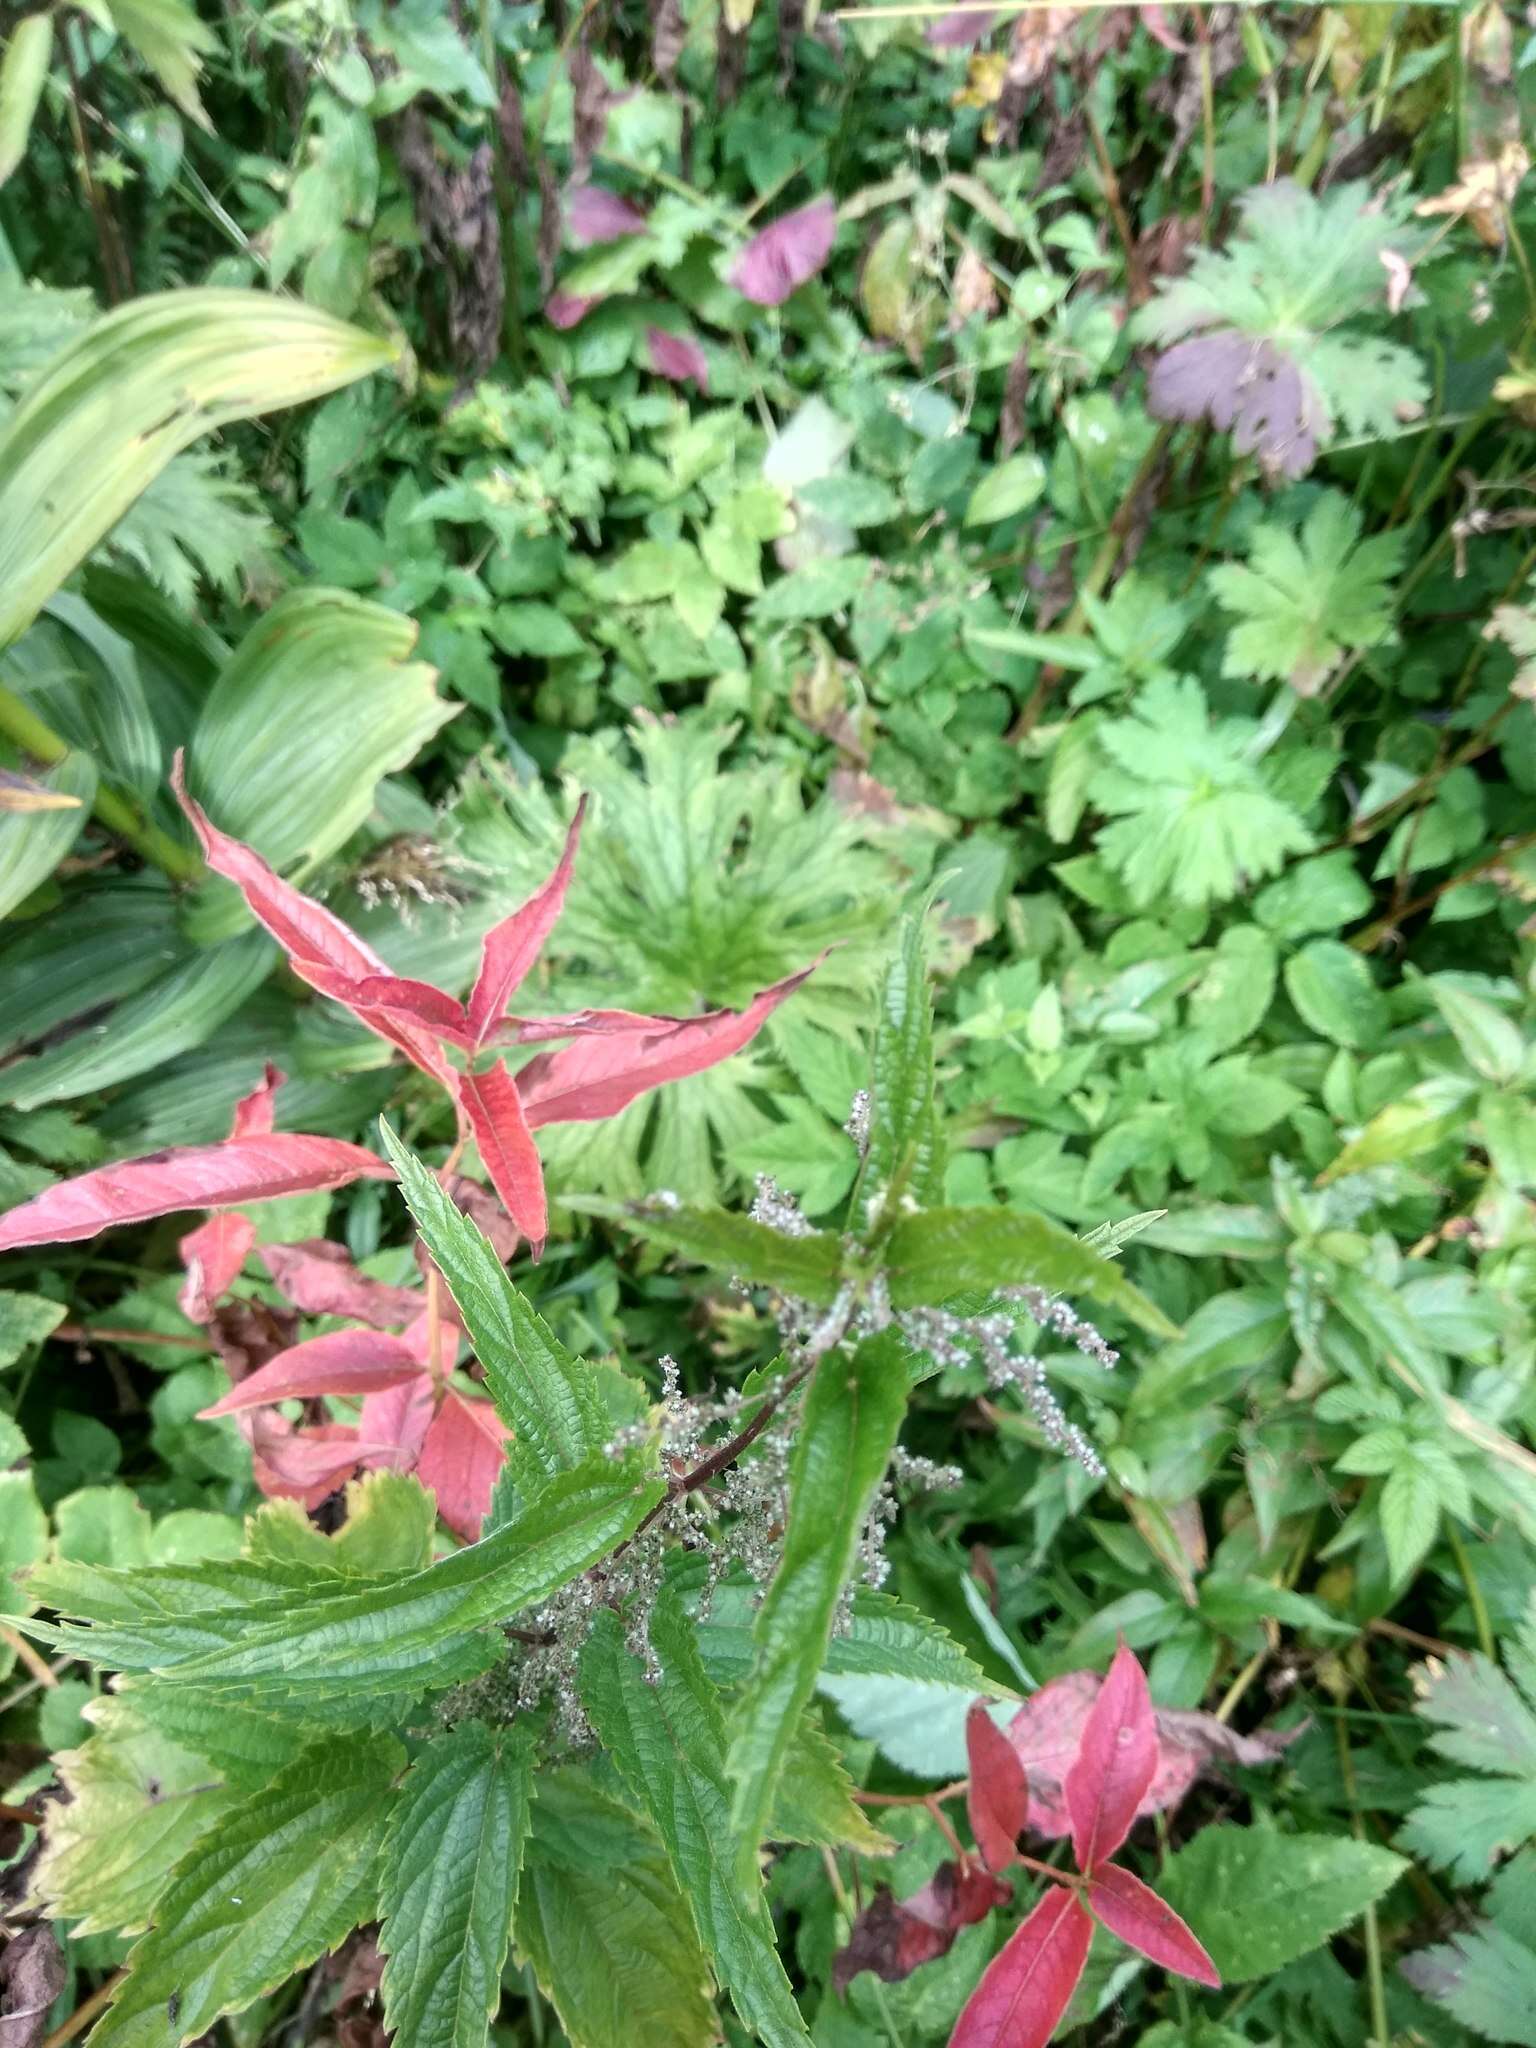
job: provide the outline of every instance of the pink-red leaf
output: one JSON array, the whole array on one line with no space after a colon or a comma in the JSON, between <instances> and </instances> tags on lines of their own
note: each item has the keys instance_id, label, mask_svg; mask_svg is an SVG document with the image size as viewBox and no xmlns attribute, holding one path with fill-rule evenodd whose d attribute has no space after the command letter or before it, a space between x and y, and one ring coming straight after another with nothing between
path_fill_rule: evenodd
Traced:
<instances>
[{"instance_id":1,"label":"pink-red leaf","mask_svg":"<svg viewBox=\"0 0 1536 2048\"><path fill-rule=\"evenodd\" d=\"M490 1180L513 1222L532 1245L536 1257L547 1233L547 1211L541 1163L520 1096L519 1086L500 1062L483 1073L463 1076L461 1100L465 1116Z\"/></svg>"},{"instance_id":2,"label":"pink-red leaf","mask_svg":"<svg viewBox=\"0 0 1536 2048\"><path fill-rule=\"evenodd\" d=\"M1162 47L1176 54L1186 53L1190 46L1176 35L1168 22L1164 8L1154 4L1143 4L1141 11L1141 21L1148 31Z\"/></svg>"},{"instance_id":3,"label":"pink-red leaf","mask_svg":"<svg viewBox=\"0 0 1536 2048\"><path fill-rule=\"evenodd\" d=\"M360 1462L368 1466L407 1471L413 1470L436 1410L431 1379L423 1370L411 1381L365 1397L360 1410L358 1430Z\"/></svg>"},{"instance_id":4,"label":"pink-red leaf","mask_svg":"<svg viewBox=\"0 0 1536 2048\"><path fill-rule=\"evenodd\" d=\"M773 1010L815 970L808 967L761 992L743 1012L719 1011L657 1029L590 1033L559 1052L537 1056L517 1077L530 1129L553 1123L595 1120L614 1115L651 1088L704 1071L743 1048L756 1034Z\"/></svg>"},{"instance_id":5,"label":"pink-red leaf","mask_svg":"<svg viewBox=\"0 0 1536 2048\"><path fill-rule=\"evenodd\" d=\"M240 1427L252 1446L253 1474L260 1491L269 1498L295 1498L307 1508L314 1508L355 1473L359 1460L358 1431L347 1425L329 1423L299 1430L283 1416L266 1411L240 1418Z\"/></svg>"},{"instance_id":6,"label":"pink-red leaf","mask_svg":"<svg viewBox=\"0 0 1536 2048\"><path fill-rule=\"evenodd\" d=\"M967 1810L977 1846L989 1870L999 1871L1013 1862L1017 1849L1017 1840L1027 1821L1029 1799L1027 1779L1016 1752L982 1701L976 1701L967 1712L966 1735L969 1776Z\"/></svg>"},{"instance_id":7,"label":"pink-red leaf","mask_svg":"<svg viewBox=\"0 0 1536 2048\"><path fill-rule=\"evenodd\" d=\"M208 867L238 886L251 912L286 951L295 971L307 980L315 969L338 973L352 981L390 974L386 964L333 913L280 878L255 850L217 830L185 788L183 754L177 751L171 780L180 804L192 824ZM377 1010L357 1012L361 1021L452 1091L457 1077L434 1042L420 1030L396 1023Z\"/></svg>"},{"instance_id":8,"label":"pink-red leaf","mask_svg":"<svg viewBox=\"0 0 1536 2048\"><path fill-rule=\"evenodd\" d=\"M556 289L546 299L544 310L546 319L556 328L568 330L578 325L601 300L601 295L586 295L572 294Z\"/></svg>"},{"instance_id":9,"label":"pink-red leaf","mask_svg":"<svg viewBox=\"0 0 1536 2048\"><path fill-rule=\"evenodd\" d=\"M646 349L652 369L659 375L678 383L692 381L700 391L707 394L709 374L708 359L699 343L690 335L676 334L655 326L648 326L645 332Z\"/></svg>"},{"instance_id":10,"label":"pink-red leaf","mask_svg":"<svg viewBox=\"0 0 1536 2048\"><path fill-rule=\"evenodd\" d=\"M1220 1978L1209 1956L1180 1916L1141 1880L1122 1866L1110 1864L1099 1867L1088 1886L1088 1902L1093 1912L1111 1932L1158 1965L1212 1988L1220 1988Z\"/></svg>"},{"instance_id":11,"label":"pink-red leaf","mask_svg":"<svg viewBox=\"0 0 1536 2048\"><path fill-rule=\"evenodd\" d=\"M199 1413L202 1419L210 1419L293 1398L306 1399L327 1395L358 1396L401 1385L421 1376L422 1367L412 1351L401 1339L371 1330L349 1330L316 1337L282 1351L244 1378L225 1397Z\"/></svg>"},{"instance_id":12,"label":"pink-red leaf","mask_svg":"<svg viewBox=\"0 0 1536 2048\"><path fill-rule=\"evenodd\" d=\"M489 1402L465 1400L450 1388L431 1422L415 1466L417 1479L436 1495L439 1515L466 1543L478 1538L505 1455L505 1443L509 1433Z\"/></svg>"},{"instance_id":13,"label":"pink-red leaf","mask_svg":"<svg viewBox=\"0 0 1536 2048\"><path fill-rule=\"evenodd\" d=\"M728 273L729 281L749 300L762 305L779 305L824 267L832 248L837 226L837 210L832 198L824 196L779 219L755 236L738 255Z\"/></svg>"},{"instance_id":14,"label":"pink-red leaf","mask_svg":"<svg viewBox=\"0 0 1536 2048\"><path fill-rule=\"evenodd\" d=\"M421 1288L396 1287L368 1278L357 1269L345 1247L320 1238L287 1245L263 1245L260 1255L279 1289L292 1305L306 1314L347 1317L375 1328L397 1328L422 1314L426 1299Z\"/></svg>"},{"instance_id":15,"label":"pink-red leaf","mask_svg":"<svg viewBox=\"0 0 1536 2048\"><path fill-rule=\"evenodd\" d=\"M1052 1886L990 1964L960 2016L951 2037L950 2048L1044 2048L1069 2003L1085 1966L1094 1922L1072 1890Z\"/></svg>"},{"instance_id":16,"label":"pink-red leaf","mask_svg":"<svg viewBox=\"0 0 1536 2048\"><path fill-rule=\"evenodd\" d=\"M238 1101L232 1118L231 1137L263 1135L272 1131L275 1119L275 1096L287 1077L270 1061L264 1067L262 1081Z\"/></svg>"},{"instance_id":17,"label":"pink-red leaf","mask_svg":"<svg viewBox=\"0 0 1536 2048\"><path fill-rule=\"evenodd\" d=\"M1157 1771L1158 1749L1154 1715L1144 1673L1130 1648L1122 1642L1086 1721L1076 1758L1065 1776L1064 1787L1078 1867L1086 1874L1113 1855L1125 1840Z\"/></svg>"},{"instance_id":18,"label":"pink-red leaf","mask_svg":"<svg viewBox=\"0 0 1536 2048\"><path fill-rule=\"evenodd\" d=\"M969 49L991 32L997 18L995 10L971 11L967 9L956 9L944 14L930 24L926 32L926 39L931 47L939 49Z\"/></svg>"},{"instance_id":19,"label":"pink-red leaf","mask_svg":"<svg viewBox=\"0 0 1536 2048\"><path fill-rule=\"evenodd\" d=\"M408 1031L423 1031L466 1047L470 1042L464 1008L455 998L431 984L385 973L355 978L313 960L302 968L304 978L317 990L349 1008L374 1029L380 1021Z\"/></svg>"},{"instance_id":20,"label":"pink-red leaf","mask_svg":"<svg viewBox=\"0 0 1536 2048\"><path fill-rule=\"evenodd\" d=\"M504 1014L511 998L531 969L561 913L571 877L586 810L586 799L583 795L569 827L561 857L547 881L523 906L493 927L484 937L480 968L467 1007L469 1029L476 1045L483 1045Z\"/></svg>"},{"instance_id":21,"label":"pink-red leaf","mask_svg":"<svg viewBox=\"0 0 1536 2048\"><path fill-rule=\"evenodd\" d=\"M240 1271L256 1237L254 1223L238 1212L216 1214L180 1240L178 1249L187 1275L177 1298L183 1313L194 1322L205 1323L211 1320L218 1302Z\"/></svg>"},{"instance_id":22,"label":"pink-red leaf","mask_svg":"<svg viewBox=\"0 0 1536 2048\"><path fill-rule=\"evenodd\" d=\"M566 228L571 240L581 246L604 244L641 232L646 226L646 215L625 198L600 185L582 184L567 189L565 209Z\"/></svg>"},{"instance_id":23,"label":"pink-red leaf","mask_svg":"<svg viewBox=\"0 0 1536 2048\"><path fill-rule=\"evenodd\" d=\"M391 1179L393 1171L374 1154L348 1142L302 1134L269 1134L171 1150L95 1170L49 1188L0 1219L0 1251L34 1244L86 1240L107 1228L192 1209L230 1207L292 1194L333 1189L360 1178Z\"/></svg>"}]
</instances>

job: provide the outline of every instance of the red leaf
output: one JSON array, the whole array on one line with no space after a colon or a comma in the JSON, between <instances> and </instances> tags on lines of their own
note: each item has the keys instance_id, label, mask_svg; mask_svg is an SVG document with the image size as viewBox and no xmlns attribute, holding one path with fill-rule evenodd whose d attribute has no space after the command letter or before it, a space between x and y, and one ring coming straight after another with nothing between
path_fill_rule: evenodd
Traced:
<instances>
[{"instance_id":1,"label":"red leaf","mask_svg":"<svg viewBox=\"0 0 1536 2048\"><path fill-rule=\"evenodd\" d=\"M238 1212L215 1215L180 1240L178 1249L187 1274L177 1299L183 1313L193 1322L206 1323L212 1319L216 1305L240 1271L256 1237L255 1224Z\"/></svg>"},{"instance_id":2,"label":"red leaf","mask_svg":"<svg viewBox=\"0 0 1536 2048\"><path fill-rule=\"evenodd\" d=\"M547 1211L541 1164L517 1084L500 1062L482 1073L462 1077L462 1107L490 1179L508 1214L538 1255L547 1232Z\"/></svg>"},{"instance_id":3,"label":"red leaf","mask_svg":"<svg viewBox=\"0 0 1536 2048\"><path fill-rule=\"evenodd\" d=\"M814 964L762 991L744 1012L718 1011L679 1023L633 1031L593 1032L558 1052L538 1056L519 1074L518 1083L530 1130L552 1123L595 1120L613 1115L651 1088L704 1071L743 1048L756 1034L773 1010L814 971Z\"/></svg>"},{"instance_id":4,"label":"red leaf","mask_svg":"<svg viewBox=\"0 0 1536 2048\"><path fill-rule=\"evenodd\" d=\"M1134 1874L1119 1865L1105 1865L1096 1871L1088 1887L1088 1902L1093 1912L1112 1933L1157 1964L1212 1988L1220 1988L1220 1978L1210 1958L1180 1916Z\"/></svg>"},{"instance_id":5,"label":"red leaf","mask_svg":"<svg viewBox=\"0 0 1536 2048\"><path fill-rule=\"evenodd\" d=\"M1190 46L1176 36L1167 20L1164 8L1160 5L1142 4L1141 19L1148 31L1161 46L1178 55L1187 52Z\"/></svg>"},{"instance_id":6,"label":"red leaf","mask_svg":"<svg viewBox=\"0 0 1536 2048\"><path fill-rule=\"evenodd\" d=\"M407 1471L413 1469L435 1412L434 1394L430 1377L419 1371L414 1380L368 1396L362 1401L358 1429L360 1462L367 1466Z\"/></svg>"},{"instance_id":7,"label":"red leaf","mask_svg":"<svg viewBox=\"0 0 1536 2048\"><path fill-rule=\"evenodd\" d=\"M349 1330L316 1337L284 1350L241 1380L230 1392L200 1414L201 1419L211 1419L292 1398L307 1399L327 1395L362 1395L398 1386L421 1375L422 1368L411 1349L399 1338L368 1330Z\"/></svg>"},{"instance_id":8,"label":"red leaf","mask_svg":"<svg viewBox=\"0 0 1536 2048\"><path fill-rule=\"evenodd\" d=\"M978 1922L1011 1897L1011 1886L988 1875L977 1863L944 1862L921 1891L898 1903L882 1885L854 1922L847 1946L834 1956L833 1981L840 1995L858 1973L869 1969L886 1982L901 1982L919 1966L948 1952L961 1928Z\"/></svg>"},{"instance_id":9,"label":"red leaf","mask_svg":"<svg viewBox=\"0 0 1536 2048\"><path fill-rule=\"evenodd\" d=\"M479 1227L503 1264L512 1256L521 1240L521 1235L493 1194L465 1177L453 1174L447 1182L446 1191L455 1205Z\"/></svg>"},{"instance_id":10,"label":"red leaf","mask_svg":"<svg viewBox=\"0 0 1536 2048\"><path fill-rule=\"evenodd\" d=\"M1158 1755L1156 1727L1144 1673L1130 1648L1122 1641L1084 1727L1077 1755L1063 1782L1078 1867L1087 1874L1116 1852L1126 1838L1156 1774Z\"/></svg>"},{"instance_id":11,"label":"red leaf","mask_svg":"<svg viewBox=\"0 0 1536 2048\"><path fill-rule=\"evenodd\" d=\"M376 1328L400 1327L422 1313L425 1297L420 1289L385 1285L360 1273L343 1246L320 1238L292 1244L263 1246L260 1255L281 1292L297 1308L306 1314L348 1317Z\"/></svg>"},{"instance_id":12,"label":"red leaf","mask_svg":"<svg viewBox=\"0 0 1536 2048\"><path fill-rule=\"evenodd\" d=\"M345 1005L373 1028L379 1028L376 1019L407 1031L423 1030L462 1046L470 1043L463 1006L452 996L428 983L384 973L355 978L313 960L302 968L304 979L322 993Z\"/></svg>"},{"instance_id":13,"label":"red leaf","mask_svg":"<svg viewBox=\"0 0 1536 2048\"><path fill-rule=\"evenodd\" d=\"M285 950L296 973L308 980L310 967L330 970L356 982L375 975L389 977L387 965L333 913L278 877L255 850L217 830L185 788L183 753L177 750L171 778L178 800L193 826L209 868L236 884L253 914ZM436 1045L419 1031L393 1022L378 1012L359 1011L360 1020L449 1089L456 1088L456 1076Z\"/></svg>"},{"instance_id":14,"label":"red leaf","mask_svg":"<svg viewBox=\"0 0 1536 2048\"><path fill-rule=\"evenodd\" d=\"M414 1469L421 1484L436 1493L439 1516L467 1543L478 1538L505 1455L505 1442L510 1433L488 1401L468 1401L449 1389L429 1427Z\"/></svg>"},{"instance_id":15,"label":"red leaf","mask_svg":"<svg viewBox=\"0 0 1536 2048\"><path fill-rule=\"evenodd\" d=\"M326 1424L300 1430L283 1417L269 1411L241 1419L241 1429L252 1446L254 1476L260 1491L269 1498L295 1498L307 1508L314 1508L355 1472L359 1463L357 1430L342 1424Z\"/></svg>"},{"instance_id":16,"label":"red leaf","mask_svg":"<svg viewBox=\"0 0 1536 2048\"><path fill-rule=\"evenodd\" d=\"M832 248L837 226L837 210L832 198L824 196L776 221L753 238L736 258L728 273L728 281L747 298L761 305L779 305L824 267Z\"/></svg>"},{"instance_id":17,"label":"red leaf","mask_svg":"<svg viewBox=\"0 0 1536 2048\"><path fill-rule=\"evenodd\" d=\"M675 334L654 326L648 326L645 332L646 349L652 369L658 374L676 383L692 381L700 391L707 394L709 369L708 360L701 346L692 336Z\"/></svg>"},{"instance_id":18,"label":"red leaf","mask_svg":"<svg viewBox=\"0 0 1536 2048\"><path fill-rule=\"evenodd\" d=\"M546 319L555 327L564 330L572 329L581 322L595 305L600 303L601 295L572 295L556 289L546 300L544 310Z\"/></svg>"},{"instance_id":19,"label":"red leaf","mask_svg":"<svg viewBox=\"0 0 1536 2048\"><path fill-rule=\"evenodd\" d=\"M949 2048L1044 2048L1069 2003L1084 1968L1093 1933L1093 1921L1073 1892L1053 1885L991 1963L957 2021Z\"/></svg>"},{"instance_id":20,"label":"red leaf","mask_svg":"<svg viewBox=\"0 0 1536 2048\"><path fill-rule=\"evenodd\" d=\"M297 1193L330 1190L360 1178L391 1179L393 1171L374 1154L348 1142L302 1134L276 1134L227 1140L212 1145L174 1149L96 1170L53 1186L0 1218L0 1251L33 1244L84 1240L111 1226L199 1208L223 1208Z\"/></svg>"},{"instance_id":21,"label":"red leaf","mask_svg":"<svg viewBox=\"0 0 1536 2048\"><path fill-rule=\"evenodd\" d=\"M1024 1770L1009 1739L994 1722L984 1703L977 1701L968 1711L966 1726L969 1779L967 1809L975 1841L988 1868L996 1872L1014 1862L1018 1838L1026 1823L1030 1795Z\"/></svg>"},{"instance_id":22,"label":"red leaf","mask_svg":"<svg viewBox=\"0 0 1536 2048\"><path fill-rule=\"evenodd\" d=\"M262 1080L245 1096L238 1101L232 1119L231 1136L236 1138L248 1136L264 1135L272 1131L275 1118L275 1096L287 1077L270 1061L264 1067Z\"/></svg>"},{"instance_id":23,"label":"red leaf","mask_svg":"<svg viewBox=\"0 0 1536 2048\"><path fill-rule=\"evenodd\" d=\"M571 240L581 247L607 243L641 232L646 226L646 215L626 199L602 186L582 184L567 189L565 212L566 226Z\"/></svg>"},{"instance_id":24,"label":"red leaf","mask_svg":"<svg viewBox=\"0 0 1536 2048\"><path fill-rule=\"evenodd\" d=\"M939 49L969 49L991 32L997 17L994 10L972 12L957 8L932 22L926 32L926 39L931 47Z\"/></svg>"},{"instance_id":25,"label":"red leaf","mask_svg":"<svg viewBox=\"0 0 1536 2048\"><path fill-rule=\"evenodd\" d=\"M493 927L483 939L480 969L467 1005L469 1029L477 1046L485 1043L493 1027L499 1023L513 994L532 968L564 906L588 801L583 795L569 827L561 857L547 881L522 907Z\"/></svg>"}]
</instances>

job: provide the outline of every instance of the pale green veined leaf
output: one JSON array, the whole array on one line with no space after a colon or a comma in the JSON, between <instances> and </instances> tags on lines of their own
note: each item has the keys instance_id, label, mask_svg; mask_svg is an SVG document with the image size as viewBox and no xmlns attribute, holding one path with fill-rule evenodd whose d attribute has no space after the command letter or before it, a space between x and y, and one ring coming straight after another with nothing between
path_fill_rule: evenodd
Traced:
<instances>
[{"instance_id":1,"label":"pale green veined leaf","mask_svg":"<svg viewBox=\"0 0 1536 2048\"><path fill-rule=\"evenodd\" d=\"M301 303L245 290L195 289L147 296L108 314L61 353L33 384L0 431L0 646L13 640L173 455L216 427L330 392L392 361L393 346Z\"/></svg>"},{"instance_id":2,"label":"pale green veined leaf","mask_svg":"<svg viewBox=\"0 0 1536 2048\"><path fill-rule=\"evenodd\" d=\"M50 876L54 869L69 850L89 816L97 779L94 763L84 754L71 753L37 778L47 789L78 799L76 804L67 808L0 814L0 917L7 916Z\"/></svg>"},{"instance_id":3,"label":"pale green veined leaf","mask_svg":"<svg viewBox=\"0 0 1536 2048\"><path fill-rule=\"evenodd\" d=\"M9 178L24 157L32 123L47 76L52 49L52 18L48 12L26 15L10 33L0 65L0 186Z\"/></svg>"},{"instance_id":4,"label":"pale green veined leaf","mask_svg":"<svg viewBox=\"0 0 1536 2048\"><path fill-rule=\"evenodd\" d=\"M157 77L167 93L188 114L206 128L209 124L195 89L202 57L218 49L218 39L184 0L104 0L114 26Z\"/></svg>"}]
</instances>

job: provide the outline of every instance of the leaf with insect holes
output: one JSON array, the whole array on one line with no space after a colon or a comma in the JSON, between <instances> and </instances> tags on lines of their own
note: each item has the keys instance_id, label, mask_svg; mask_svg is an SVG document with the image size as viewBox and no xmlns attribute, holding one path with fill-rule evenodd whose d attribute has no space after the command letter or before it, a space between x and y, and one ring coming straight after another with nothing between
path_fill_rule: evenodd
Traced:
<instances>
[{"instance_id":1,"label":"leaf with insect holes","mask_svg":"<svg viewBox=\"0 0 1536 2048\"><path fill-rule=\"evenodd\" d=\"M986 1866L993 1871L1002 1870L1015 1860L1018 1840L1028 1817L1028 1785L1018 1753L980 1700L970 1707L965 1725L968 1768L967 1810L973 1834Z\"/></svg>"},{"instance_id":2,"label":"leaf with insect holes","mask_svg":"<svg viewBox=\"0 0 1536 2048\"><path fill-rule=\"evenodd\" d=\"M990 1964L957 2021L948 2048L1044 2048L1072 1997L1085 1966L1094 1923L1073 1891L1052 1885Z\"/></svg>"}]
</instances>

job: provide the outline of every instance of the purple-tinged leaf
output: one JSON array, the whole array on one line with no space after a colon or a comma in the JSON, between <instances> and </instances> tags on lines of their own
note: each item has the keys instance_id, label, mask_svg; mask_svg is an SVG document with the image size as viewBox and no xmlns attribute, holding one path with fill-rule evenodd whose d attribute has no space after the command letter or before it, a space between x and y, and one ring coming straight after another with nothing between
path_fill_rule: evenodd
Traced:
<instances>
[{"instance_id":1,"label":"purple-tinged leaf","mask_svg":"<svg viewBox=\"0 0 1536 2048\"><path fill-rule=\"evenodd\" d=\"M820 272L830 255L837 228L837 210L832 198L824 196L776 221L753 238L735 259L728 274L729 281L747 298L761 305L781 305L793 291Z\"/></svg>"},{"instance_id":2,"label":"purple-tinged leaf","mask_svg":"<svg viewBox=\"0 0 1536 2048\"><path fill-rule=\"evenodd\" d=\"M577 326L600 301L600 295L585 296L568 294L557 288L546 300L544 310L546 319L554 326L562 330L568 330Z\"/></svg>"},{"instance_id":3,"label":"purple-tinged leaf","mask_svg":"<svg viewBox=\"0 0 1536 2048\"><path fill-rule=\"evenodd\" d=\"M652 369L659 375L678 383L692 381L701 392L708 393L708 358L698 342L690 336L676 334L654 326L648 326L645 332L646 349Z\"/></svg>"},{"instance_id":4,"label":"purple-tinged leaf","mask_svg":"<svg viewBox=\"0 0 1536 2048\"><path fill-rule=\"evenodd\" d=\"M579 246L605 244L642 231L646 225L646 216L628 200L600 185L582 184L568 188L565 205L565 218L568 237Z\"/></svg>"},{"instance_id":5,"label":"purple-tinged leaf","mask_svg":"<svg viewBox=\"0 0 1536 2048\"><path fill-rule=\"evenodd\" d=\"M977 1863L945 1862L919 1892L899 1902L882 1885L854 1922L848 1944L833 1957L833 1982L840 1995L859 1972L871 1971L886 1982L901 1982L918 1967L947 1953L961 1928L978 1922L1011 1897L1011 1887L987 1874Z\"/></svg>"},{"instance_id":6,"label":"purple-tinged leaf","mask_svg":"<svg viewBox=\"0 0 1536 2048\"><path fill-rule=\"evenodd\" d=\"M926 32L926 39L931 48L947 50L969 49L990 33L997 19L997 10L983 8L959 7L944 14L930 24Z\"/></svg>"}]
</instances>

